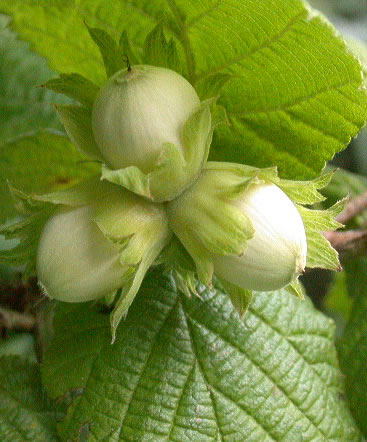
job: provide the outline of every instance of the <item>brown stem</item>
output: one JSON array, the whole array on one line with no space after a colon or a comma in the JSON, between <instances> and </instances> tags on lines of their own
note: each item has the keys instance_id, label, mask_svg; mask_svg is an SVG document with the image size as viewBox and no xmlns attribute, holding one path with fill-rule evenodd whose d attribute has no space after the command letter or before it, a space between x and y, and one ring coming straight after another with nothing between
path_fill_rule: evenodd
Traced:
<instances>
[{"instance_id":1,"label":"brown stem","mask_svg":"<svg viewBox=\"0 0 367 442\"><path fill-rule=\"evenodd\" d=\"M335 249L340 253L344 255L357 255L366 254L367 248L367 231L357 230L349 230L351 231L324 232L324 235Z\"/></svg>"},{"instance_id":2,"label":"brown stem","mask_svg":"<svg viewBox=\"0 0 367 442\"><path fill-rule=\"evenodd\" d=\"M13 310L7 309L3 307L0 307L0 328L3 327L7 329L12 329L25 330L29 331L33 330L36 325L36 320L34 316L28 313L20 313Z\"/></svg>"}]
</instances>

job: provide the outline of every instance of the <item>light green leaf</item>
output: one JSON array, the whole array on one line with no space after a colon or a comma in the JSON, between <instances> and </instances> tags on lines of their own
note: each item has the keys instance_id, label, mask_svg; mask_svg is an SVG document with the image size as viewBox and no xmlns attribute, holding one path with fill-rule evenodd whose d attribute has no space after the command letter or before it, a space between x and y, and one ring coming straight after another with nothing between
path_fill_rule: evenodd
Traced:
<instances>
[{"instance_id":1,"label":"light green leaf","mask_svg":"<svg viewBox=\"0 0 367 442\"><path fill-rule=\"evenodd\" d=\"M70 139L79 149L82 153L90 158L100 161L104 161L104 160L94 138L93 134L91 118L91 110L78 105L58 105L56 108L66 131Z\"/></svg>"},{"instance_id":2,"label":"light green leaf","mask_svg":"<svg viewBox=\"0 0 367 442\"><path fill-rule=\"evenodd\" d=\"M127 31L125 30L124 30L121 35L119 42L119 50L127 57L126 61L129 61L131 65L137 64L141 64L139 55L135 53L131 46Z\"/></svg>"},{"instance_id":3,"label":"light green leaf","mask_svg":"<svg viewBox=\"0 0 367 442\"><path fill-rule=\"evenodd\" d=\"M91 109L93 107L94 101L99 90L98 86L96 85L79 74L72 73L74 74L62 74L57 78L49 80L41 86L46 88L65 95L80 102L82 104Z\"/></svg>"},{"instance_id":4,"label":"light green leaf","mask_svg":"<svg viewBox=\"0 0 367 442\"><path fill-rule=\"evenodd\" d=\"M63 440L75 439L81 429L87 431L90 441L106 440L125 441L129 440L226 441L296 441L301 439L312 441L361 441L360 436L340 395L342 387L333 341L334 325L307 302L301 301L283 291L256 294L244 321L240 321L228 297L219 291L199 289L201 298L178 295L170 279L163 279L159 271L155 271L145 282L125 321L120 324L115 344L110 346L108 316L91 305L60 304L56 312L54 340L46 353L42 369L43 380L51 397L60 397L77 390L80 394L73 402L60 429Z\"/></svg>"},{"instance_id":5,"label":"light green leaf","mask_svg":"<svg viewBox=\"0 0 367 442\"><path fill-rule=\"evenodd\" d=\"M235 27L230 33L238 31L246 43L238 42L230 51L227 40L221 61L208 70L212 73L220 69L240 76L228 84L219 103L226 107L231 126L218 128L211 153L211 159L241 162L262 167L277 164L281 178L308 179L319 174L326 162L347 145L363 126L366 119L366 95L362 87L361 66L346 48L341 38L325 19L306 10L302 2L264 2L258 17L254 14L255 2L242 2L244 16L252 20L253 26L244 26L242 31ZM207 71L198 78L206 78Z\"/></svg>"},{"instance_id":6,"label":"light green leaf","mask_svg":"<svg viewBox=\"0 0 367 442\"><path fill-rule=\"evenodd\" d=\"M341 201L333 206L326 210L313 210L297 205L297 208L301 215L305 226L307 242L307 258L306 267L313 268L318 267L333 270L341 270L338 254L323 234L323 232L335 230L344 226L335 220L336 215L340 213L344 205L344 201Z\"/></svg>"},{"instance_id":7,"label":"light green leaf","mask_svg":"<svg viewBox=\"0 0 367 442\"><path fill-rule=\"evenodd\" d=\"M216 96L220 96L221 90L234 76L229 74L223 73L214 74L209 76L201 81L200 81L195 85L199 96L202 100L205 99Z\"/></svg>"},{"instance_id":8,"label":"light green leaf","mask_svg":"<svg viewBox=\"0 0 367 442\"><path fill-rule=\"evenodd\" d=\"M328 185L333 176L333 172L330 172L315 179L311 181L304 181L300 183L296 181L288 180L281 180L278 185L293 201L302 204L312 204L323 201L326 199L318 190L323 188Z\"/></svg>"},{"instance_id":9,"label":"light green leaf","mask_svg":"<svg viewBox=\"0 0 367 442\"><path fill-rule=\"evenodd\" d=\"M219 103L226 108L231 126L217 128L211 153L211 159L240 162L260 167L278 165L281 177L305 179L317 176L330 158L345 147L365 123L367 115L367 98L362 86L362 71L359 63L346 48L344 43L329 23L312 11L301 0L287 1L277 0L259 3L252 0L241 0L188 2L184 0L159 0L152 2L141 0L110 2L103 0L83 0L77 4L52 0L14 0L10 2L1 0L0 9L13 17L12 26L41 54L47 57L51 67L61 72L78 72L98 84L105 79L100 55L84 27L83 20L108 32L117 41L123 30L128 29L131 47L136 53L142 53L147 31L164 20L167 38L176 41L178 55L185 64L186 77L195 85L217 74L230 75L234 77L224 86Z\"/></svg>"},{"instance_id":10,"label":"light green leaf","mask_svg":"<svg viewBox=\"0 0 367 442\"><path fill-rule=\"evenodd\" d=\"M176 285L178 291L180 291L190 298L193 295L199 296L196 289L197 280L196 282L196 271L195 264L188 252L185 249L182 244L174 234L171 240L167 247L165 248L157 261L157 264L163 264L165 273L171 277Z\"/></svg>"},{"instance_id":11,"label":"light green leaf","mask_svg":"<svg viewBox=\"0 0 367 442\"><path fill-rule=\"evenodd\" d=\"M252 176L245 171L238 174L232 174L228 173L227 163L217 164L218 174L214 169L213 163L208 162L205 168L211 167L208 171L204 169L200 177L189 190L171 202L167 203L167 211L170 221L171 228L190 253L195 261L198 262L198 257L203 253L199 250L204 248L213 254L228 255L240 255L244 253L247 247L247 241L254 236L255 230L249 217L234 204L230 204L229 200L240 196L246 189L254 175L257 171L252 172ZM196 243L198 245L199 255L195 253L193 248Z\"/></svg>"},{"instance_id":12,"label":"light green leaf","mask_svg":"<svg viewBox=\"0 0 367 442\"><path fill-rule=\"evenodd\" d=\"M243 319L251 303L253 297L253 293L251 290L247 290L233 284L223 279L219 279L221 284L225 290L229 297L234 307L237 311L241 319Z\"/></svg>"},{"instance_id":13,"label":"light green leaf","mask_svg":"<svg viewBox=\"0 0 367 442\"><path fill-rule=\"evenodd\" d=\"M112 191L111 193L111 184L100 180L100 174L83 180L74 186L54 192L40 195L36 195L33 197L33 201L37 201L59 205L65 205L75 207L89 205L96 203L100 200L105 201L107 204L110 199L111 195L114 196ZM115 217L119 219L119 216Z\"/></svg>"},{"instance_id":14,"label":"light green leaf","mask_svg":"<svg viewBox=\"0 0 367 442\"><path fill-rule=\"evenodd\" d=\"M115 40L107 32L102 29L96 28L91 27L86 24L89 33L91 37L97 45L100 51L104 64L106 72L108 78L112 76L126 66L126 59L124 62L123 54L119 52L119 48Z\"/></svg>"},{"instance_id":15,"label":"light green leaf","mask_svg":"<svg viewBox=\"0 0 367 442\"><path fill-rule=\"evenodd\" d=\"M286 287L283 289L286 291L290 294L295 296L300 299L303 300L305 299L304 294L304 290L301 283L300 283L299 279L297 279L291 283Z\"/></svg>"},{"instance_id":16,"label":"light green leaf","mask_svg":"<svg viewBox=\"0 0 367 442\"><path fill-rule=\"evenodd\" d=\"M96 172L96 164L82 163L86 158L80 155L75 148L64 135L49 131L42 131L31 135L20 137L0 148L0 222L16 214L13 202L8 189L8 183L21 190L30 194L35 193L45 193L75 184L80 179Z\"/></svg>"},{"instance_id":17,"label":"light green leaf","mask_svg":"<svg viewBox=\"0 0 367 442\"><path fill-rule=\"evenodd\" d=\"M170 68L181 73L182 69L181 69L175 42L172 38L168 43L165 37L163 24L159 23L147 36L145 41L143 50L144 52L143 58L145 63L148 64Z\"/></svg>"},{"instance_id":18,"label":"light green leaf","mask_svg":"<svg viewBox=\"0 0 367 442\"><path fill-rule=\"evenodd\" d=\"M366 363L367 353L367 295L366 291L367 285L367 261L365 257L346 266L346 271L349 293L354 299L352 310L350 314L350 318L345 329L344 334L338 343L338 346L341 368L345 376L346 391L352 413L360 427L365 437L367 437L367 412L366 408L367 386L367 367Z\"/></svg>"},{"instance_id":19,"label":"light green leaf","mask_svg":"<svg viewBox=\"0 0 367 442\"><path fill-rule=\"evenodd\" d=\"M39 368L37 364L31 363L16 356L4 356L0 358L0 438L2 442L22 442L27 440L40 441L55 442L59 440L56 429L56 419L57 415L54 405L47 398L40 379Z\"/></svg>"},{"instance_id":20,"label":"light green leaf","mask_svg":"<svg viewBox=\"0 0 367 442\"><path fill-rule=\"evenodd\" d=\"M23 133L33 130L49 127L62 128L52 105L54 101L66 102L64 98L46 90L37 87L44 81L53 75L42 58L30 52L27 44L18 40L16 34L9 29L8 25L10 18L0 15L0 144Z\"/></svg>"}]
</instances>

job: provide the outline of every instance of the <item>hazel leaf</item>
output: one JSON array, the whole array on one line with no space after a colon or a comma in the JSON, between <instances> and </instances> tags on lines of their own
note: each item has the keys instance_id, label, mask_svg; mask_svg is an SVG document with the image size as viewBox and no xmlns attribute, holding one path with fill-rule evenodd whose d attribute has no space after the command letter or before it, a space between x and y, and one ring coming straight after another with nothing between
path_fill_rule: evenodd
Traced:
<instances>
[{"instance_id":1,"label":"hazel leaf","mask_svg":"<svg viewBox=\"0 0 367 442\"><path fill-rule=\"evenodd\" d=\"M128 29L131 49L140 54L148 31L164 20L166 37L175 40L179 58L188 79L195 87L218 73L233 77L222 87L220 103L226 108L231 125L217 128L211 151L211 160L236 162L261 167L278 166L281 178L300 179L311 179L319 175L328 160L345 147L364 125L367 117L367 96L363 86L362 67L330 23L300 0L285 3L281 0L263 3L260 9L258 3L247 0L184 2L180 0L146 2L142 0L111 2L107 4L105 0L93 0L81 6L74 2L19 0L1 3L0 10L12 16L12 27L25 39L30 41L34 50L46 57L52 69L61 72L77 72L98 84L105 81L104 69L97 48L83 25L83 19L109 33L116 42L123 29Z\"/></svg>"},{"instance_id":2,"label":"hazel leaf","mask_svg":"<svg viewBox=\"0 0 367 442\"><path fill-rule=\"evenodd\" d=\"M117 44L113 38L107 32L102 29L91 27L86 23L85 24L91 37L98 47L102 56L107 76L109 78L124 67L122 57L118 57L118 48Z\"/></svg>"},{"instance_id":3,"label":"hazel leaf","mask_svg":"<svg viewBox=\"0 0 367 442\"><path fill-rule=\"evenodd\" d=\"M19 357L10 355L0 357L0 381L1 385L0 404L0 439L5 442L8 441L19 441L28 439L41 441L56 442L59 440L56 427L57 421L63 415L61 406L57 407L47 396L41 382L39 367L37 364L28 362Z\"/></svg>"},{"instance_id":4,"label":"hazel leaf","mask_svg":"<svg viewBox=\"0 0 367 442\"><path fill-rule=\"evenodd\" d=\"M164 32L164 28L162 23L159 23L147 36L144 43L143 56L145 63L168 68L176 71L182 73L182 68L181 68L175 42L172 38L167 42Z\"/></svg>"},{"instance_id":5,"label":"hazel leaf","mask_svg":"<svg viewBox=\"0 0 367 442\"><path fill-rule=\"evenodd\" d=\"M344 390L334 345L334 324L307 301L301 301L283 290L271 293L256 293L244 320L240 320L228 296L219 289L206 290L198 285L199 297L188 298L178 293L171 278L163 278L160 269L156 269L145 280L125 319L119 324L114 345L110 344L109 317L95 306L64 304L58 306L55 316L55 336L45 355L42 370L43 382L52 398L57 398L76 390L82 392L72 403L60 428L62 440L74 440L89 421L89 438L106 441L114 433L116 440L189 440L207 442L217 440L220 434L223 441L297 440L302 433L312 440L322 440L359 442L361 437L344 401L339 399Z\"/></svg>"},{"instance_id":6,"label":"hazel leaf","mask_svg":"<svg viewBox=\"0 0 367 442\"><path fill-rule=\"evenodd\" d=\"M77 105L58 105L56 108L66 131L70 139L80 150L84 154L93 159L96 159L100 161L104 161L103 157L95 141L93 134L91 122L91 111L84 107Z\"/></svg>"},{"instance_id":7,"label":"hazel leaf","mask_svg":"<svg viewBox=\"0 0 367 442\"><path fill-rule=\"evenodd\" d=\"M13 217L17 214L14 204L14 200L10 194L8 184L28 194L39 194L50 192L76 184L81 179L95 174L99 170L94 163L86 162L87 158L78 152L65 135L51 131L46 130L22 136L2 146L0 153L0 222L4 221L9 217Z\"/></svg>"},{"instance_id":8,"label":"hazel leaf","mask_svg":"<svg viewBox=\"0 0 367 442\"><path fill-rule=\"evenodd\" d=\"M57 78L49 80L41 86L54 91L58 93L63 94L79 102L83 105L91 109L93 106L94 101L99 91L99 87L92 82L81 75L76 73L70 74L62 74Z\"/></svg>"}]
</instances>

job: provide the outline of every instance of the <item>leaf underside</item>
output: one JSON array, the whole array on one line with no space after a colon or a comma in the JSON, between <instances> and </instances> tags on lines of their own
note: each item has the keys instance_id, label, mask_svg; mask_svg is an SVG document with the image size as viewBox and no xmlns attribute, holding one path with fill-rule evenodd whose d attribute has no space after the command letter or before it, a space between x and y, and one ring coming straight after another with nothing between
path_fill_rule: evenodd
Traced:
<instances>
[{"instance_id":1,"label":"leaf underside","mask_svg":"<svg viewBox=\"0 0 367 442\"><path fill-rule=\"evenodd\" d=\"M74 439L87 421L90 440L152 440L249 441L296 440L313 441L359 441L359 435L340 395L342 388L333 341L334 325L307 302L303 302L283 291L272 293L257 293L244 320L240 321L228 297L219 291L198 289L201 298L178 295L170 278L164 279L158 269L147 278L125 321L120 324L115 344L110 346L109 317L91 305L59 304L55 319L55 337L45 357L42 369L44 383L51 397L59 397L75 391L83 392L72 404L60 429L64 440Z\"/></svg>"}]
</instances>

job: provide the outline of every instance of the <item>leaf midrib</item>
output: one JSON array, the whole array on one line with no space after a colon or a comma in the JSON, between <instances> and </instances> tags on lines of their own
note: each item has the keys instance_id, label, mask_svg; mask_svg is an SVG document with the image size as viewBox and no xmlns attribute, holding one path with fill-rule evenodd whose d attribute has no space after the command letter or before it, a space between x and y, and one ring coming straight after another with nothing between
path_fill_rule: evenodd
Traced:
<instances>
[{"instance_id":1,"label":"leaf midrib","mask_svg":"<svg viewBox=\"0 0 367 442\"><path fill-rule=\"evenodd\" d=\"M306 414L304 410L300 409L298 404L294 402L294 401L274 379L256 362L248 355L246 353L246 356L251 362L254 366L258 368L265 377L282 392L285 398L291 402L294 406L309 422L320 435L326 440L328 440L328 438L312 419ZM315 370L307 361L299 351L292 343L288 341L284 335L283 335L275 328L266 321L262 319L259 315L254 313L250 306L249 310L259 319L273 330L277 335L286 340L289 344L306 364L306 365L310 367L312 371L322 384L324 384L323 380L321 379L319 375ZM226 343L230 347L234 349L243 354L242 349L236 347L233 343L229 341L223 336L218 335L218 333L210 328L206 325L200 322L193 318L185 311L186 316L194 323L204 328L218 337ZM327 392L328 396L331 393ZM227 398L231 400L231 398ZM216 387L213 388L217 389ZM220 393L224 394L223 392ZM238 404L235 405L239 406Z\"/></svg>"}]
</instances>

